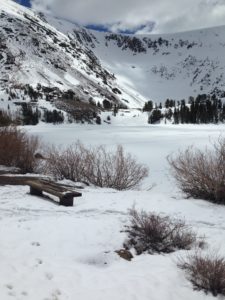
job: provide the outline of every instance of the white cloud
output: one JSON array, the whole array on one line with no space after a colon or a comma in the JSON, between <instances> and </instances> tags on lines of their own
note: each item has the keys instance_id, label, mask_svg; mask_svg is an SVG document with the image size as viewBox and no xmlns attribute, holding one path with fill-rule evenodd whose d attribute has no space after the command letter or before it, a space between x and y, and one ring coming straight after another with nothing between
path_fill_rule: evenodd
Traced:
<instances>
[{"instance_id":1,"label":"white cloud","mask_svg":"<svg viewBox=\"0 0 225 300\"><path fill-rule=\"evenodd\" d=\"M82 24L113 24L112 31L131 29L147 23L147 26L138 32L145 33L152 30L151 22L155 22L154 32L158 33L182 31L225 24L225 0L143 0L57 0L32 0L32 5L34 9L45 11L47 10L52 11L53 14L79 22Z\"/></svg>"}]
</instances>

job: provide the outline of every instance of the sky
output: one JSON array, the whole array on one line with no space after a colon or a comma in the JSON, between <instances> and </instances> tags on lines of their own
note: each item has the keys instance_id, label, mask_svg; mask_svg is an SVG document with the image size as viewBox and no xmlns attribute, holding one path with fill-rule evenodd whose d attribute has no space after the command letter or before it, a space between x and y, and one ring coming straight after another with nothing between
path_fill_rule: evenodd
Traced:
<instances>
[{"instance_id":1,"label":"sky","mask_svg":"<svg viewBox=\"0 0 225 300\"><path fill-rule=\"evenodd\" d=\"M62 17L89 27L104 31L145 34L148 33L167 33L185 31L214 26L225 25L225 0L16 0L22 4L29 6L37 10L50 13L59 17Z\"/></svg>"},{"instance_id":2,"label":"sky","mask_svg":"<svg viewBox=\"0 0 225 300\"><path fill-rule=\"evenodd\" d=\"M18 0L15 2L17 2L25 6L30 7L31 7L31 1L29 0Z\"/></svg>"}]
</instances>

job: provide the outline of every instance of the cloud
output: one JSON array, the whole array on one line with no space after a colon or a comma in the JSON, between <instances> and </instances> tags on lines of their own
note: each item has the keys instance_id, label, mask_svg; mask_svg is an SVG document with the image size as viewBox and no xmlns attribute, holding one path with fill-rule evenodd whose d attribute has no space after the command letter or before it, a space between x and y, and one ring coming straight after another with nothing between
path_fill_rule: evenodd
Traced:
<instances>
[{"instance_id":1,"label":"cloud","mask_svg":"<svg viewBox=\"0 0 225 300\"><path fill-rule=\"evenodd\" d=\"M86 24L85 27L89 29L92 29L104 32L109 32L127 34L135 34L133 33L140 34L152 32L153 29L155 25L154 22L147 22L143 24L137 25L135 25L130 22L131 23L123 22L116 22L118 23L104 24Z\"/></svg>"},{"instance_id":2,"label":"cloud","mask_svg":"<svg viewBox=\"0 0 225 300\"><path fill-rule=\"evenodd\" d=\"M225 0L172 0L174 1L163 0L88 0L31 0L33 8L37 10L52 12L53 14L70 20L78 22L84 25L89 24L100 24L105 27L114 32L124 32L128 31L142 33L147 33L152 31L155 33L161 33L183 31L206 27L221 25L225 25Z\"/></svg>"}]
</instances>

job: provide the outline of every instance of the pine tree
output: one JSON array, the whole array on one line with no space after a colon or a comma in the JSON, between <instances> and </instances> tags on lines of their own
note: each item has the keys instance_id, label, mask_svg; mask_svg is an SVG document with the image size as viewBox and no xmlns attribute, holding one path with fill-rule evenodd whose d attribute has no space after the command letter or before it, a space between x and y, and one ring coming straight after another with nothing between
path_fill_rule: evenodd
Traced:
<instances>
[{"instance_id":1,"label":"pine tree","mask_svg":"<svg viewBox=\"0 0 225 300\"><path fill-rule=\"evenodd\" d=\"M151 101L149 101L144 104L143 111L147 111L151 112L153 109L153 102Z\"/></svg>"}]
</instances>

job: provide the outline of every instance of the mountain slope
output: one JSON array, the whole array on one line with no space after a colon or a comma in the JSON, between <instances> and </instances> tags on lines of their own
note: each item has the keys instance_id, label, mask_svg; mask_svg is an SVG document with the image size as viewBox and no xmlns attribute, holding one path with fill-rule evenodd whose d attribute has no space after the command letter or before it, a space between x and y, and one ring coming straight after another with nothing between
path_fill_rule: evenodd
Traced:
<instances>
[{"instance_id":1,"label":"mountain slope","mask_svg":"<svg viewBox=\"0 0 225 300\"><path fill-rule=\"evenodd\" d=\"M159 35L128 35L124 35L98 32L77 28L68 23L66 28L65 24L62 26L59 21L52 19L48 21L63 32L72 35L86 46L90 48L95 54L102 61L104 66L112 72L129 88L136 90L144 95L144 96L157 102L170 98L179 100L191 96L195 96L200 93L210 93L217 90L224 90L225 82L225 26L180 33Z\"/></svg>"},{"instance_id":2,"label":"mountain slope","mask_svg":"<svg viewBox=\"0 0 225 300\"><path fill-rule=\"evenodd\" d=\"M36 13L17 4L9 0L0 0L0 66L1 72L0 76L1 98L5 98L5 91L10 89L11 98L18 100L21 97L26 100L26 94L24 91L24 86L29 85L35 90L39 90L37 98L44 97L50 92L54 91L56 97L62 97L62 93L72 90L78 100L85 102L91 101L96 103L104 100L123 105L135 106L141 107L145 98L135 95L131 92L119 86L118 81L114 75L102 67L101 63L94 53L77 40L71 38L47 23L43 15Z\"/></svg>"}]
</instances>

